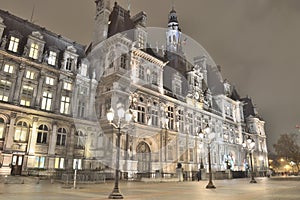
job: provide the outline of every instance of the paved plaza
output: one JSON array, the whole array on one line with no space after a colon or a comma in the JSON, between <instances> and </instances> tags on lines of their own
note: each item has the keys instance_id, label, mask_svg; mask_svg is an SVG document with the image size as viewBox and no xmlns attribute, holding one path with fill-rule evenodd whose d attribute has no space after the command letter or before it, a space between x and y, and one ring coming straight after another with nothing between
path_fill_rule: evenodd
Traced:
<instances>
[{"instance_id":1,"label":"paved plaza","mask_svg":"<svg viewBox=\"0 0 300 200\"><path fill-rule=\"evenodd\" d=\"M229 200L235 199L252 200L293 200L300 199L300 183L299 179L285 178L256 178L258 184L250 184L248 179L216 180L213 181L217 189L205 189L207 181L203 180L198 182L195 181L191 182L148 183L140 182L121 182L120 187L125 199L136 200L172 200L176 199L181 200ZM109 182L96 184L78 184L79 189L73 189L71 185L67 185L57 182L51 183L50 180L41 180L38 185L35 178L26 178L18 177L10 179L6 185L1 178L0 189L0 199L7 200L59 200L99 200L107 198L113 187L113 182Z\"/></svg>"}]
</instances>

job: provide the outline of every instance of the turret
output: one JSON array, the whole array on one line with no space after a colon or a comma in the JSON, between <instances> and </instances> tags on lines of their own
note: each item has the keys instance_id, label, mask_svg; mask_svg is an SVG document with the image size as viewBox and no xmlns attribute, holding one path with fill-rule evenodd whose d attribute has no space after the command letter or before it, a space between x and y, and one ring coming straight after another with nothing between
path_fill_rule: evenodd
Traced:
<instances>
[{"instance_id":1,"label":"turret","mask_svg":"<svg viewBox=\"0 0 300 200\"><path fill-rule=\"evenodd\" d=\"M182 51L182 45L181 47L182 41L182 35L178 20L176 11L175 11L174 7L173 7L169 14L168 21L168 29L166 34L167 44L167 51L173 52L176 53L181 53Z\"/></svg>"},{"instance_id":2,"label":"turret","mask_svg":"<svg viewBox=\"0 0 300 200\"><path fill-rule=\"evenodd\" d=\"M107 39L109 22L109 17L111 12L110 7L110 0L97 0L95 1L96 5L96 9L95 22L94 29L93 46L95 46L99 43Z\"/></svg>"}]
</instances>

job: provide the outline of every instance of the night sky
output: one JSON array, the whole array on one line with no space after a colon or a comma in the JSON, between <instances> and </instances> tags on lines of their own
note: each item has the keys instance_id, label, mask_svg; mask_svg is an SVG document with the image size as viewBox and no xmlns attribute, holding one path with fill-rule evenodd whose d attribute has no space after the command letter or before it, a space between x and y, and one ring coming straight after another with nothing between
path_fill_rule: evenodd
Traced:
<instances>
[{"instance_id":1,"label":"night sky","mask_svg":"<svg viewBox=\"0 0 300 200\"><path fill-rule=\"evenodd\" d=\"M300 83L300 38L300 1L296 0L174 0L175 8L178 14L180 24L183 33L193 38L203 46L218 65L221 65L223 78L229 80L238 90L242 97L247 95L251 97L260 115L266 122L266 129L269 147L276 142L280 134L291 132L296 132L295 126L300 123L300 109L299 105L300 99L299 89ZM83 44L89 44L92 38L93 22L95 11L94 0L0 0L0 8L20 17L30 20L34 9L33 22L47 29ZM168 14L171 9L172 0L131 0L131 16L142 10L146 12L148 16L147 26L167 28ZM127 0L117 0L121 4L127 9Z\"/></svg>"}]
</instances>

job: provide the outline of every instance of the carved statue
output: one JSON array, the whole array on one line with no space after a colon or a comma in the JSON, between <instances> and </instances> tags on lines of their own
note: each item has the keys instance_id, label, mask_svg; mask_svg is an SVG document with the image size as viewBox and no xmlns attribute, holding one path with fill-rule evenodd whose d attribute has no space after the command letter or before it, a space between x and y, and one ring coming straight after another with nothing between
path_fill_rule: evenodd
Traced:
<instances>
[{"instance_id":1,"label":"carved statue","mask_svg":"<svg viewBox=\"0 0 300 200\"><path fill-rule=\"evenodd\" d=\"M1 48L4 49L6 45L7 41L7 36L5 35L2 39L1 44Z\"/></svg>"},{"instance_id":2,"label":"carved statue","mask_svg":"<svg viewBox=\"0 0 300 200\"><path fill-rule=\"evenodd\" d=\"M43 53L43 63L47 63L48 59L48 51L45 51L44 55Z\"/></svg>"},{"instance_id":3,"label":"carved statue","mask_svg":"<svg viewBox=\"0 0 300 200\"><path fill-rule=\"evenodd\" d=\"M27 56L28 54L28 48L29 47L25 46L23 52L23 56Z\"/></svg>"}]
</instances>

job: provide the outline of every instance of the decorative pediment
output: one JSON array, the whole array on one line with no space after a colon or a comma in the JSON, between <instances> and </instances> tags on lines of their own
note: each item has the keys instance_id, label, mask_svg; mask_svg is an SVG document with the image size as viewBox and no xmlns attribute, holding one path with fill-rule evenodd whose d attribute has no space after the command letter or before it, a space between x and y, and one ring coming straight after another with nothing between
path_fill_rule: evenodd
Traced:
<instances>
[{"instance_id":1,"label":"decorative pediment","mask_svg":"<svg viewBox=\"0 0 300 200\"><path fill-rule=\"evenodd\" d=\"M32 36L38 38L38 39L43 40L43 35L38 31L33 31L32 34Z\"/></svg>"},{"instance_id":2,"label":"decorative pediment","mask_svg":"<svg viewBox=\"0 0 300 200\"><path fill-rule=\"evenodd\" d=\"M73 53L76 53L77 51L75 47L73 46L69 46L68 45L67 50Z\"/></svg>"}]
</instances>

